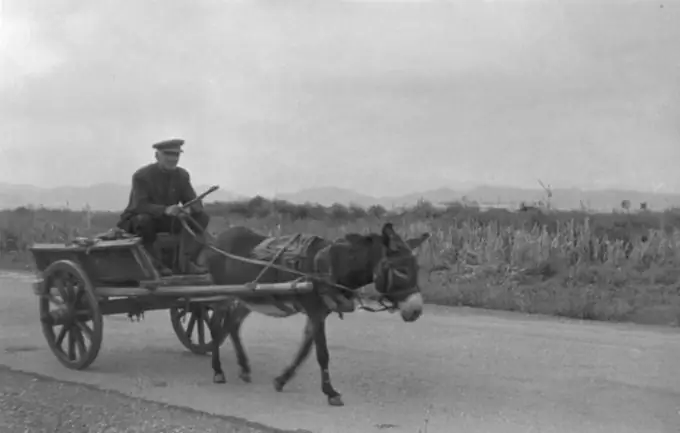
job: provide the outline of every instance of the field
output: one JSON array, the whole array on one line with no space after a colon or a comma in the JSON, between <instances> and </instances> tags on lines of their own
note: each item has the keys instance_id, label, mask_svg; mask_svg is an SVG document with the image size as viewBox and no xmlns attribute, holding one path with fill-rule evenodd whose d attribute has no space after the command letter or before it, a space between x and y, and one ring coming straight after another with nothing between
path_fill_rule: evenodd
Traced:
<instances>
[{"instance_id":1,"label":"field","mask_svg":"<svg viewBox=\"0 0 680 433\"><path fill-rule=\"evenodd\" d=\"M366 210L356 207L335 206L328 208L269 201L260 197L244 202L208 204L207 209L212 217L210 230L215 233L230 225L243 224L272 235L304 231L334 238L351 231L362 232L378 229L384 221L392 221L403 236L416 236L427 230L434 235L418 252L422 270L421 284L427 301L434 304L465 306L545 314L592 320L628 321L678 326L680 321L680 215L676 211L597 214L533 210L518 212L496 209L486 211L454 204L443 210L424 203L404 211L390 212L378 207ZM71 237L103 232L115 225L119 213L20 208L0 212L0 261L3 267L26 268L31 264L26 249L32 242L62 242Z\"/></svg>"}]
</instances>

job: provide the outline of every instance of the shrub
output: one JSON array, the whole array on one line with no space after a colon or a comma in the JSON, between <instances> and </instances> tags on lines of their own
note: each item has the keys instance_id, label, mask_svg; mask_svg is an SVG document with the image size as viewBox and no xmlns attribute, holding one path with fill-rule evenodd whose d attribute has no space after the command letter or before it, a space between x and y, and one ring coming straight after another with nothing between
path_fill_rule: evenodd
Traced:
<instances>
[{"instance_id":1,"label":"shrub","mask_svg":"<svg viewBox=\"0 0 680 433\"><path fill-rule=\"evenodd\" d=\"M538 208L516 213L505 209L481 210L477 207L453 203L441 209L423 201L412 208L389 211L377 205L367 209L338 204L328 207L308 204L304 205L256 197L250 200L206 204L206 210L212 217L210 230L216 232L230 225L243 224L271 235L304 231L334 238L351 231L379 230L383 222L390 220L403 235L415 236L427 230L434 235L421 249L419 257L427 279L427 297L434 302L566 315L574 317L622 320L650 305L679 305L677 285L680 275L680 214L676 211L627 213L544 212ZM63 242L70 237L101 232L115 225L119 213L78 211L24 207L0 212L0 254L6 254L11 250L23 251L34 242Z\"/></svg>"}]
</instances>

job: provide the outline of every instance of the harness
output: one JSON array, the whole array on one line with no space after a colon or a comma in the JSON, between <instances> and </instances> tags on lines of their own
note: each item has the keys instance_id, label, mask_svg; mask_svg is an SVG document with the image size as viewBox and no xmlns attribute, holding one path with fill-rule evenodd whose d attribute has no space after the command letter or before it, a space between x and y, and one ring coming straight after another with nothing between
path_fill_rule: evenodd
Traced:
<instances>
[{"instance_id":1,"label":"harness","mask_svg":"<svg viewBox=\"0 0 680 433\"><path fill-rule=\"evenodd\" d=\"M326 243L324 239L317 235L303 234L298 234L279 237L271 237L264 240L253 249L252 254L254 258L272 263L276 262L282 265L302 272L308 270L314 258L310 251L315 252L314 248L319 244Z\"/></svg>"}]
</instances>

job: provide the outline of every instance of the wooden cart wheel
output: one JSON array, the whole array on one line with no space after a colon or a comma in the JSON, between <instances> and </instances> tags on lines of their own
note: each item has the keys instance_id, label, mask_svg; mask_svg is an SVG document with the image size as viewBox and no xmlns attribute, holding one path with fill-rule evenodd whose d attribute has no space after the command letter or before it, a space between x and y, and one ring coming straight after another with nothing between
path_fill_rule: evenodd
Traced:
<instances>
[{"instance_id":1,"label":"wooden cart wheel","mask_svg":"<svg viewBox=\"0 0 680 433\"><path fill-rule=\"evenodd\" d=\"M39 306L42 330L50 348L60 362L69 369L82 370L88 367L96 358L99 352L103 336L103 319L92 283L80 265L70 260L61 260L53 263L47 267L43 273L44 277L43 293L40 297Z\"/></svg>"},{"instance_id":2,"label":"wooden cart wheel","mask_svg":"<svg viewBox=\"0 0 680 433\"><path fill-rule=\"evenodd\" d=\"M190 304L189 309L182 307L174 307L170 309L171 322L174 330L181 343L194 354L203 355L212 353L212 340L209 328L209 322L215 313L214 309L210 305L194 304ZM221 346L225 341L228 336L228 330L226 318L226 314L223 314L223 318L220 325L221 333L219 344ZM197 338L193 338L195 334Z\"/></svg>"}]
</instances>

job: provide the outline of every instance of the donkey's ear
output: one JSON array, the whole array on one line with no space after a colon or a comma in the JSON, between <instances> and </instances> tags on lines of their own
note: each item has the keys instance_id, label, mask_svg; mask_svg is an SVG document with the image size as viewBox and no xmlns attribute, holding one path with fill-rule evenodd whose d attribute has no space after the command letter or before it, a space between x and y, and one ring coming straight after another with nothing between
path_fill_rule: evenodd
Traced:
<instances>
[{"instance_id":1,"label":"donkey's ear","mask_svg":"<svg viewBox=\"0 0 680 433\"><path fill-rule=\"evenodd\" d=\"M399 249L399 243L403 242L399 236L394 229L393 224L388 222L384 224L382 230L381 229L382 234L383 244L389 249L395 251Z\"/></svg>"},{"instance_id":2,"label":"donkey's ear","mask_svg":"<svg viewBox=\"0 0 680 433\"><path fill-rule=\"evenodd\" d=\"M412 251L419 247L420 246L431 237L431 233L423 233L420 237L408 239L406 240L405 241L408 246Z\"/></svg>"},{"instance_id":3,"label":"donkey's ear","mask_svg":"<svg viewBox=\"0 0 680 433\"><path fill-rule=\"evenodd\" d=\"M397 235L395 231L392 223L388 222L383 225L381 232L384 237L389 236L395 236Z\"/></svg>"}]
</instances>

